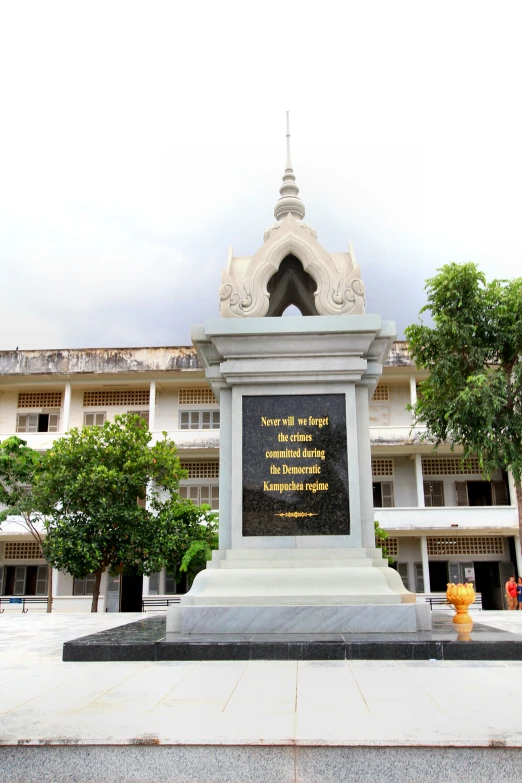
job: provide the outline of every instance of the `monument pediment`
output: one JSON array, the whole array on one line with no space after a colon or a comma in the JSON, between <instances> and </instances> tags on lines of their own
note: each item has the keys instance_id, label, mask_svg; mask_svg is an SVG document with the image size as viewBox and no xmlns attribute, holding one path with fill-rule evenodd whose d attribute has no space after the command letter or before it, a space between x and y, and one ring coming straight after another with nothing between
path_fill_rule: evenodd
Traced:
<instances>
[{"instance_id":1,"label":"monument pediment","mask_svg":"<svg viewBox=\"0 0 522 783\"><path fill-rule=\"evenodd\" d=\"M235 258L230 252L227 267L223 272L222 283L219 292L221 317L261 317L270 315L270 298L276 294L269 286L270 282L280 269L282 263L291 256L302 264L302 274L295 270L289 270L289 274L295 278L295 289L303 284L305 274L316 284L313 294L313 310L305 313L311 315L334 315L363 314L365 303L363 282L351 249L347 253L329 254L317 240L316 233L312 228L295 217L291 211L285 217L265 233L265 242L251 259ZM291 300L286 304L298 304Z\"/></svg>"}]
</instances>

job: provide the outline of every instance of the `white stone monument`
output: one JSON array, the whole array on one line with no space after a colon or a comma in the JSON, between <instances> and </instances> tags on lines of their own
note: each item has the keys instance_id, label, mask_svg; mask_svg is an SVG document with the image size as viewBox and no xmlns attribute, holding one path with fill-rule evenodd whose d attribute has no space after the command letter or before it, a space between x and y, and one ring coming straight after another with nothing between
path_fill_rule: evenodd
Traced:
<instances>
[{"instance_id":1,"label":"white stone monument","mask_svg":"<svg viewBox=\"0 0 522 783\"><path fill-rule=\"evenodd\" d=\"M287 128L287 165L275 210L276 224L266 232L264 244L252 258L235 258L230 254L219 293L221 318L193 327L192 338L221 409L219 548L179 605L168 609L167 631L189 634L260 633L275 634L413 632L430 628L429 607L419 604L375 545L368 404L382 371L382 365L395 337L395 324L364 313L364 286L352 252L329 255L317 240L315 231L302 222L305 214L290 160L290 135ZM304 314L300 317L279 317L291 303Z\"/></svg>"}]
</instances>

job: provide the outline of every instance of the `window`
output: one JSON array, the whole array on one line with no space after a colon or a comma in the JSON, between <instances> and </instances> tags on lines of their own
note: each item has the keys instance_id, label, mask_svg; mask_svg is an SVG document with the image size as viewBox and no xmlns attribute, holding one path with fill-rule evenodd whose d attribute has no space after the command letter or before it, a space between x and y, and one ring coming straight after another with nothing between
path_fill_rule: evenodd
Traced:
<instances>
[{"instance_id":1,"label":"window","mask_svg":"<svg viewBox=\"0 0 522 783\"><path fill-rule=\"evenodd\" d=\"M169 595L182 594L186 593L189 588L188 577L188 573L181 573L179 576L179 581L177 581L176 574L166 572L165 579L165 594Z\"/></svg>"},{"instance_id":2,"label":"window","mask_svg":"<svg viewBox=\"0 0 522 783\"><path fill-rule=\"evenodd\" d=\"M399 539L396 537L392 537L388 536L387 538L383 539L379 537L375 537L375 544L376 548L386 548L388 556L397 557L399 553Z\"/></svg>"},{"instance_id":3,"label":"window","mask_svg":"<svg viewBox=\"0 0 522 783\"><path fill-rule=\"evenodd\" d=\"M62 392L29 392L31 393L20 392L18 396L18 408L60 408L62 403Z\"/></svg>"},{"instance_id":4,"label":"window","mask_svg":"<svg viewBox=\"0 0 522 783\"><path fill-rule=\"evenodd\" d=\"M38 432L59 432L59 413L27 413L17 415L17 432L31 433Z\"/></svg>"},{"instance_id":5,"label":"window","mask_svg":"<svg viewBox=\"0 0 522 783\"><path fill-rule=\"evenodd\" d=\"M394 476L394 470L393 459L389 458L372 458L371 464L372 466L372 476L376 477L385 476Z\"/></svg>"},{"instance_id":6,"label":"window","mask_svg":"<svg viewBox=\"0 0 522 783\"><path fill-rule=\"evenodd\" d=\"M479 474L481 474L479 463L476 457L470 458L463 462L460 457L422 457L422 469L423 475L428 476Z\"/></svg>"},{"instance_id":7,"label":"window","mask_svg":"<svg viewBox=\"0 0 522 783\"><path fill-rule=\"evenodd\" d=\"M423 574L422 563L414 563L415 581L415 593L424 593L424 579Z\"/></svg>"},{"instance_id":8,"label":"window","mask_svg":"<svg viewBox=\"0 0 522 783\"><path fill-rule=\"evenodd\" d=\"M219 485L190 485L188 486L180 486L179 490L180 498L189 499L197 505L206 504L211 506L212 510L219 510Z\"/></svg>"},{"instance_id":9,"label":"window","mask_svg":"<svg viewBox=\"0 0 522 783\"><path fill-rule=\"evenodd\" d=\"M84 413L84 427L93 426L101 427L104 425L106 418L106 412L100 412L96 413Z\"/></svg>"},{"instance_id":10,"label":"window","mask_svg":"<svg viewBox=\"0 0 522 783\"><path fill-rule=\"evenodd\" d=\"M183 389L178 391L178 401L180 405L194 405L217 404L217 401L211 389L205 388L200 389Z\"/></svg>"},{"instance_id":11,"label":"window","mask_svg":"<svg viewBox=\"0 0 522 783\"><path fill-rule=\"evenodd\" d=\"M23 560L42 559L42 554L39 544L35 541L31 541L29 542L6 542L4 545L4 560Z\"/></svg>"},{"instance_id":12,"label":"window","mask_svg":"<svg viewBox=\"0 0 522 783\"><path fill-rule=\"evenodd\" d=\"M76 596L91 595L93 594L95 579L95 573L89 574L84 578L80 579L75 578L73 585L73 595Z\"/></svg>"},{"instance_id":13,"label":"window","mask_svg":"<svg viewBox=\"0 0 522 783\"><path fill-rule=\"evenodd\" d=\"M444 506L444 502L443 481L423 481L424 491L424 502L426 507Z\"/></svg>"},{"instance_id":14,"label":"window","mask_svg":"<svg viewBox=\"0 0 522 783\"><path fill-rule=\"evenodd\" d=\"M442 536L438 537L427 537L427 541L428 555L504 555L504 549L503 538L500 536L469 536L449 537Z\"/></svg>"},{"instance_id":15,"label":"window","mask_svg":"<svg viewBox=\"0 0 522 783\"><path fill-rule=\"evenodd\" d=\"M129 410L128 413L130 414L137 415L146 422L148 428L149 420L149 411L147 410Z\"/></svg>"},{"instance_id":16,"label":"window","mask_svg":"<svg viewBox=\"0 0 522 783\"><path fill-rule=\"evenodd\" d=\"M220 423L220 413L217 409L213 411L184 411L180 412L180 429L184 430L189 429L219 429Z\"/></svg>"},{"instance_id":17,"label":"window","mask_svg":"<svg viewBox=\"0 0 522 783\"><path fill-rule=\"evenodd\" d=\"M83 397L83 403L84 407L97 407L118 406L122 407L129 406L148 406L150 394L149 389L122 389L120 390L111 390L85 391Z\"/></svg>"},{"instance_id":18,"label":"window","mask_svg":"<svg viewBox=\"0 0 522 783\"><path fill-rule=\"evenodd\" d=\"M405 587L409 590L408 566L408 562L396 563L396 569L401 577L402 580Z\"/></svg>"},{"instance_id":19,"label":"window","mask_svg":"<svg viewBox=\"0 0 522 783\"><path fill-rule=\"evenodd\" d=\"M509 493L506 484L502 481L466 481L462 482L455 482L457 506L478 506L509 505Z\"/></svg>"},{"instance_id":20,"label":"window","mask_svg":"<svg viewBox=\"0 0 522 783\"><path fill-rule=\"evenodd\" d=\"M149 595L159 595L160 583L160 571L155 573L151 573L149 577Z\"/></svg>"},{"instance_id":21,"label":"window","mask_svg":"<svg viewBox=\"0 0 522 783\"><path fill-rule=\"evenodd\" d=\"M24 596L45 596L47 593L47 585L48 569L46 565L41 566L6 566L3 568L4 574L0 581L1 594L5 595Z\"/></svg>"},{"instance_id":22,"label":"window","mask_svg":"<svg viewBox=\"0 0 522 783\"><path fill-rule=\"evenodd\" d=\"M372 397L372 402L381 401L389 401L390 397L389 389L389 385L379 384L376 388Z\"/></svg>"},{"instance_id":23,"label":"window","mask_svg":"<svg viewBox=\"0 0 522 783\"><path fill-rule=\"evenodd\" d=\"M181 462L182 468L188 471L187 479L219 479L219 461L202 462Z\"/></svg>"},{"instance_id":24,"label":"window","mask_svg":"<svg viewBox=\"0 0 522 783\"><path fill-rule=\"evenodd\" d=\"M392 507L394 506L393 491L393 482L375 482L373 485L373 504L374 508L381 508Z\"/></svg>"}]
</instances>

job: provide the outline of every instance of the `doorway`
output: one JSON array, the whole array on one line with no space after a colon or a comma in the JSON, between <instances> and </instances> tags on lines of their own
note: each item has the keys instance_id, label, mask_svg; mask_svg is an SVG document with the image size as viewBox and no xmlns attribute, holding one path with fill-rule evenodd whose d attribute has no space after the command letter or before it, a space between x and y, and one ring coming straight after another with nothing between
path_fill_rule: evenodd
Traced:
<instances>
[{"instance_id":1,"label":"doorway","mask_svg":"<svg viewBox=\"0 0 522 783\"><path fill-rule=\"evenodd\" d=\"M431 592L442 592L446 593L448 580L448 561L430 561L429 564L430 588Z\"/></svg>"},{"instance_id":2,"label":"doorway","mask_svg":"<svg viewBox=\"0 0 522 783\"><path fill-rule=\"evenodd\" d=\"M121 575L121 597L120 612L142 612L143 575Z\"/></svg>"},{"instance_id":3,"label":"doorway","mask_svg":"<svg viewBox=\"0 0 522 783\"><path fill-rule=\"evenodd\" d=\"M503 605L499 562L491 561L482 562L474 561L475 577L475 588L476 592L481 594L482 598L482 609L489 610L503 609Z\"/></svg>"}]
</instances>

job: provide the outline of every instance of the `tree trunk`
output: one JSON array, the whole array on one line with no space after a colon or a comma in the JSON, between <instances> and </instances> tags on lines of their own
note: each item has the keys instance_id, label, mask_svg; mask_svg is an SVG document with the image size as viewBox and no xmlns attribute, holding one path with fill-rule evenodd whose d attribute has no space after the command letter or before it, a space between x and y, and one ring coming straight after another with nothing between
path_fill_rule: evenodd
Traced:
<instances>
[{"instance_id":1,"label":"tree trunk","mask_svg":"<svg viewBox=\"0 0 522 783\"><path fill-rule=\"evenodd\" d=\"M91 609L91 613L96 613L98 610L98 602L100 591L100 586L102 574L102 570L100 567L95 573L95 580L93 592L92 602Z\"/></svg>"},{"instance_id":2,"label":"tree trunk","mask_svg":"<svg viewBox=\"0 0 522 783\"><path fill-rule=\"evenodd\" d=\"M519 537L521 552L522 557L522 481L518 480L520 481L515 481L515 485L517 501L518 511L519 533ZM520 573L517 575L522 576Z\"/></svg>"},{"instance_id":3,"label":"tree trunk","mask_svg":"<svg viewBox=\"0 0 522 783\"><path fill-rule=\"evenodd\" d=\"M53 581L53 569L51 565L48 565L48 580L47 603L47 607L46 612L51 614L52 610L52 603Z\"/></svg>"}]
</instances>

